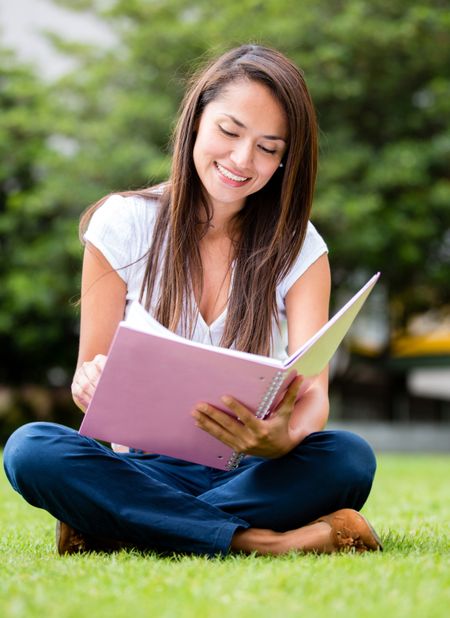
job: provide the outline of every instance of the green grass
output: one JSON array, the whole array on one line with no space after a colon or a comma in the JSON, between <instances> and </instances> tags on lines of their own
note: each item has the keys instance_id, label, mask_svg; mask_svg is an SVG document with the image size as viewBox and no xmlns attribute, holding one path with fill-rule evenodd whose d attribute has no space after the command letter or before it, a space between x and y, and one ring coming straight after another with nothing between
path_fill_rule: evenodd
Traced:
<instances>
[{"instance_id":1,"label":"green grass","mask_svg":"<svg viewBox=\"0 0 450 618\"><path fill-rule=\"evenodd\" d=\"M384 539L385 551L380 554L318 556L293 554L280 558L231 556L222 560L183 557L170 559L130 552L111 555L93 555L62 557L56 555L53 542L54 522L49 515L29 506L11 490L4 475L0 475L0 518L2 527L0 576L0 615L7 618L35 616L41 618L85 617L126 618L141 616L177 618L194 617L272 618L296 616L321 617L433 618L450 615L449 523L450 517L450 456L393 456L379 456L379 467L374 488L364 512Z\"/></svg>"}]
</instances>

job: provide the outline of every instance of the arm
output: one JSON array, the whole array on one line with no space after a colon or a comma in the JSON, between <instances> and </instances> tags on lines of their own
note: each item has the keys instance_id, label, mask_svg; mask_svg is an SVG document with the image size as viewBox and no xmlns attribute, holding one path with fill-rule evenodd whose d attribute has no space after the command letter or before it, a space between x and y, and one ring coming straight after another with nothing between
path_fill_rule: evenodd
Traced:
<instances>
[{"instance_id":1,"label":"arm","mask_svg":"<svg viewBox=\"0 0 450 618\"><path fill-rule=\"evenodd\" d=\"M81 292L81 315L79 352L77 366L72 385L72 396L77 406L84 411L90 402L103 367L111 342L119 321L123 319L126 297L126 284L112 267L101 252L89 242L85 249L83 262Z\"/></svg>"},{"instance_id":2,"label":"arm","mask_svg":"<svg viewBox=\"0 0 450 618\"><path fill-rule=\"evenodd\" d=\"M258 420L251 411L231 397L224 397L222 402L240 419L240 423L211 405L204 403L199 404L193 412L197 425L237 451L252 455L274 458L284 455L297 445L308 435L323 428L328 416L328 371L324 370L316 379L296 404L296 398L302 380L300 376L294 380L274 413L266 420ZM330 275L327 255L323 255L304 273L290 289L286 298L288 325L289 350L293 351L306 341L327 321L330 289Z\"/></svg>"},{"instance_id":3,"label":"arm","mask_svg":"<svg viewBox=\"0 0 450 618\"><path fill-rule=\"evenodd\" d=\"M328 321L331 280L328 258L325 253L299 278L289 291L286 297L286 307L288 326L289 353L293 353L297 349L312 336ZM314 381L295 406L290 419L290 426L295 436L295 444L300 443L308 434L322 430L327 421L329 412L328 389L328 366Z\"/></svg>"}]
</instances>

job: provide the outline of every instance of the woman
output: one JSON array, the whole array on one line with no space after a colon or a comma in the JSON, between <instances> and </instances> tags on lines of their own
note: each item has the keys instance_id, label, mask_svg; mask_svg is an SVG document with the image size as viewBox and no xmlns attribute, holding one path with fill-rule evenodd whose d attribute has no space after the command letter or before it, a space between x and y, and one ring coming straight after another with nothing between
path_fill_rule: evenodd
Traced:
<instances>
[{"instance_id":1,"label":"woman","mask_svg":"<svg viewBox=\"0 0 450 618\"><path fill-rule=\"evenodd\" d=\"M299 347L328 320L330 277L326 246L309 221L316 174L317 130L314 109L300 71L279 52L250 44L230 51L208 66L193 82L184 99L175 133L172 173L168 183L152 189L111 196L90 208L80 225L86 245L83 267L81 324L79 358L72 386L73 401L84 411L93 394L114 333L131 300L139 298L163 325L195 340L262 354L282 355ZM302 378L295 379L272 418L261 422L239 402L229 397L225 400L242 424L203 401L191 412L197 425L237 451L249 455L236 471L225 472L160 455L139 453L116 447L114 452L66 427L48 423L31 423L13 434L5 449L5 470L13 486L30 504L46 509L58 519L57 544L59 553L133 546L160 551L220 555L233 551L279 554L292 550L330 553L354 547L357 551L381 549L380 541L369 523L358 512L368 497L375 470L375 458L368 444L349 432L322 431L328 417L327 371L323 372L297 403L296 397ZM279 324L287 318L287 340Z\"/></svg>"}]
</instances>

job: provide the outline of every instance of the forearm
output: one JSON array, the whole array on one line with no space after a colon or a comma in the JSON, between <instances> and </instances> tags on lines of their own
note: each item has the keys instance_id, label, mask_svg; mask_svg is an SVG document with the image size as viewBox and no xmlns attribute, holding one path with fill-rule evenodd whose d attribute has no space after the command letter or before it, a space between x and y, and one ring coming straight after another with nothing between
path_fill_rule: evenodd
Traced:
<instances>
[{"instance_id":1,"label":"forearm","mask_svg":"<svg viewBox=\"0 0 450 618\"><path fill-rule=\"evenodd\" d=\"M291 435L294 441L294 445L298 445L302 440L310 434L322 430L325 426L327 422L329 413L329 407L328 390L322 381L317 380L311 386L303 395L300 400L296 403L289 422Z\"/></svg>"}]
</instances>

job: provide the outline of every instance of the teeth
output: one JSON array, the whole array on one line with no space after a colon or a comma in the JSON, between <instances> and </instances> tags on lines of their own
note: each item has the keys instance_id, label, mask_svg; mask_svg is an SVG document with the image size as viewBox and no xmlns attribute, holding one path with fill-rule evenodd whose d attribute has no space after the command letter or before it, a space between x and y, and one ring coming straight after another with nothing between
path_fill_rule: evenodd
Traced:
<instances>
[{"instance_id":1,"label":"teeth","mask_svg":"<svg viewBox=\"0 0 450 618\"><path fill-rule=\"evenodd\" d=\"M220 172L226 177L234 181L239 182L243 182L249 179L246 177L241 177L236 175L232 173L216 162L216 165Z\"/></svg>"}]
</instances>

